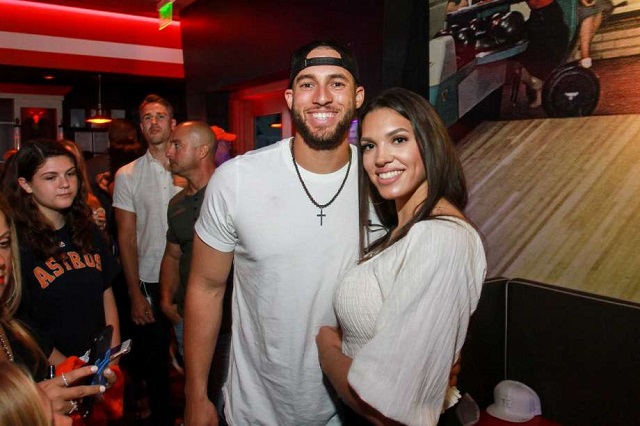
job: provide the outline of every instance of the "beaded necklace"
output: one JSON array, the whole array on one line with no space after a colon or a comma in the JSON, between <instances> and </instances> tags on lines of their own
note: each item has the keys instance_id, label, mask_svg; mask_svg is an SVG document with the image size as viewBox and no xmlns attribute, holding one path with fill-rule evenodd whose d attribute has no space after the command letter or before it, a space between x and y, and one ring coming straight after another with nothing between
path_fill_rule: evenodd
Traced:
<instances>
[{"instance_id":1,"label":"beaded necklace","mask_svg":"<svg viewBox=\"0 0 640 426\"><path fill-rule=\"evenodd\" d=\"M9 346L7 342L4 338L4 330L0 330L0 345L4 350L9 360L9 361L13 362L14 361L14 357Z\"/></svg>"}]
</instances>

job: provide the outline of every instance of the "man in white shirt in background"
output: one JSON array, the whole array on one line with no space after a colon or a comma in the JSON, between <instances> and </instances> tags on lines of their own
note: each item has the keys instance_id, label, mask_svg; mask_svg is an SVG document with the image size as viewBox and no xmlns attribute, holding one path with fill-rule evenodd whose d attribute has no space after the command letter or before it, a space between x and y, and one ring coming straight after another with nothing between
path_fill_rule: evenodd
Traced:
<instances>
[{"instance_id":1,"label":"man in white shirt in background","mask_svg":"<svg viewBox=\"0 0 640 426\"><path fill-rule=\"evenodd\" d=\"M145 380L151 413L151 424L161 426L174 424L170 401L169 360L170 324L160 310L160 286L159 281L160 265L165 246L167 226L166 213L169 201L182 188L174 183L174 178L168 168L168 162L165 152L176 123L173 117L173 108L166 99L156 95L148 95L139 108L141 132L149 144L147 152L141 157L119 169L115 177L113 203L118 231L118 239L121 261L131 302L131 315L134 326L134 343L132 354L138 361L132 372Z\"/></svg>"}]
</instances>

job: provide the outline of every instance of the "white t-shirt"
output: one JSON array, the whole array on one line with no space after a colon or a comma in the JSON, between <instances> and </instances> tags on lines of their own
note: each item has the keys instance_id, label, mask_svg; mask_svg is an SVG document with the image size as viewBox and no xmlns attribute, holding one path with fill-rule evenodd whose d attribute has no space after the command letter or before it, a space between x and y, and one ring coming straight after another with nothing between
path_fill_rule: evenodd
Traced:
<instances>
[{"instance_id":1,"label":"white t-shirt","mask_svg":"<svg viewBox=\"0 0 640 426\"><path fill-rule=\"evenodd\" d=\"M183 188L177 184L185 181L180 178L174 178L170 172L147 151L145 155L122 167L116 173L114 186L113 207L132 212L136 214L136 228L139 280L147 282L159 282L160 265L164 252L166 242L167 220L167 211L169 200Z\"/></svg>"},{"instance_id":2,"label":"white t-shirt","mask_svg":"<svg viewBox=\"0 0 640 426\"><path fill-rule=\"evenodd\" d=\"M470 316L477 306L486 270L486 259L480 235L467 223L456 218L422 221L415 224L404 238L371 259L350 270L336 289L334 305L343 333L343 352L354 359L347 380L361 398L386 416L404 424L425 426L436 425L442 410L451 368L463 345Z\"/></svg>"},{"instance_id":3,"label":"white t-shirt","mask_svg":"<svg viewBox=\"0 0 640 426\"><path fill-rule=\"evenodd\" d=\"M232 301L232 340L228 378L224 390L227 420L233 425L324 425L335 413L335 407L326 390L319 365L315 337L321 325L337 325L332 306L333 292L343 273L354 265L358 255L357 148L352 147L353 160L345 187L333 203L324 209L321 227L318 208L313 205L305 193L294 169L290 149L290 138L270 146L235 158L223 164L210 180L195 231L204 242L219 251L234 252L234 289ZM301 175L311 194L321 204L328 202L338 190L347 170L346 166L334 173L322 175L312 173L300 168Z\"/></svg>"}]
</instances>

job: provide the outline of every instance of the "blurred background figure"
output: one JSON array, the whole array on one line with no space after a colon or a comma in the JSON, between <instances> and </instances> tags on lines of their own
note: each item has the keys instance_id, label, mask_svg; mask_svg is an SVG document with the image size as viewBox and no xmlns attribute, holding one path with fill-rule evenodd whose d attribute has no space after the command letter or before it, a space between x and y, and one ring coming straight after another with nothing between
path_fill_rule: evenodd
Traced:
<instances>
[{"instance_id":1,"label":"blurred background figure","mask_svg":"<svg viewBox=\"0 0 640 426\"><path fill-rule=\"evenodd\" d=\"M94 193L87 172L86 162L82 152L75 142L68 140L62 139L61 142L76 158L77 172L82 175L84 189L86 193L86 203L91 208L93 215L93 220L101 231L104 231L105 236L109 235L106 229L107 226L106 211L98 198Z\"/></svg>"},{"instance_id":2,"label":"blurred background figure","mask_svg":"<svg viewBox=\"0 0 640 426\"><path fill-rule=\"evenodd\" d=\"M602 22L613 10L613 3L609 0L580 0L577 6L577 18L580 23L579 34L580 56L581 56L580 65L589 69L592 65L590 50L591 43Z\"/></svg>"},{"instance_id":3,"label":"blurred background figure","mask_svg":"<svg viewBox=\"0 0 640 426\"><path fill-rule=\"evenodd\" d=\"M564 62L567 54L569 39L569 30L564 18L561 6L554 0L527 0L527 4L531 10L529 18L526 23L527 35L529 43L527 50L517 57L523 67L521 71L521 80L526 86L531 108L542 106L542 90L544 82L555 68Z\"/></svg>"},{"instance_id":4,"label":"blurred background figure","mask_svg":"<svg viewBox=\"0 0 640 426\"><path fill-rule=\"evenodd\" d=\"M216 167L220 166L221 164L230 159L233 158L234 154L233 144L237 139L237 135L232 133L228 133L222 128L214 125L210 129L214 132L217 142L217 149L215 155L215 163Z\"/></svg>"},{"instance_id":5,"label":"blurred background figure","mask_svg":"<svg viewBox=\"0 0 640 426\"><path fill-rule=\"evenodd\" d=\"M136 127L131 121L124 119L116 118L111 121L108 130L108 135L109 147L112 147L115 142L128 140L134 143L138 141L138 135ZM99 154L88 160L87 161L87 171L91 180L92 186L96 184L96 177L101 174L109 171L110 155L108 150L107 153ZM97 192L97 188L94 187L94 192ZM113 176L111 176L111 180L113 180Z\"/></svg>"},{"instance_id":6,"label":"blurred background figure","mask_svg":"<svg viewBox=\"0 0 640 426\"><path fill-rule=\"evenodd\" d=\"M109 145L106 153L95 156L87 161L87 170L92 188L105 210L107 227L113 253L119 260L120 252L117 237L117 226L113 206L113 198L114 178L118 169L142 156L145 150L145 145L139 140L136 126L130 121L123 119L113 119L108 128ZM130 313L130 304L126 281L121 268L111 283L117 305L122 341L133 338L133 325ZM125 389L126 412L135 412L134 401L134 365L132 357L125 357L120 365L125 372L125 376L128 384Z\"/></svg>"},{"instance_id":7,"label":"blurred background figure","mask_svg":"<svg viewBox=\"0 0 640 426\"><path fill-rule=\"evenodd\" d=\"M8 150L4 153L2 157L3 161L0 170L0 189L3 194L6 194L8 189L7 188L8 181L7 176L11 176L11 171L12 164L15 158L15 154L19 151L14 148Z\"/></svg>"},{"instance_id":8,"label":"blurred background figure","mask_svg":"<svg viewBox=\"0 0 640 426\"><path fill-rule=\"evenodd\" d=\"M447 2L446 11L447 13L452 12L454 12L462 8L470 6L469 5L469 1L467 0L452 0Z\"/></svg>"}]
</instances>

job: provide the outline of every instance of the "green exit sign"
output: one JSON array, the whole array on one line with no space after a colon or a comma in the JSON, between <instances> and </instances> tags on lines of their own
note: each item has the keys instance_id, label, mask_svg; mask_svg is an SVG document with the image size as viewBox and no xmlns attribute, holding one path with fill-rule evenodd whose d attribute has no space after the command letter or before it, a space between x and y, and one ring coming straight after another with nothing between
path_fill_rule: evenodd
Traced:
<instances>
[{"instance_id":1,"label":"green exit sign","mask_svg":"<svg viewBox=\"0 0 640 426\"><path fill-rule=\"evenodd\" d=\"M172 23L173 7L173 0L163 0L158 3L159 23L159 30L161 30L168 26Z\"/></svg>"}]
</instances>

